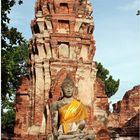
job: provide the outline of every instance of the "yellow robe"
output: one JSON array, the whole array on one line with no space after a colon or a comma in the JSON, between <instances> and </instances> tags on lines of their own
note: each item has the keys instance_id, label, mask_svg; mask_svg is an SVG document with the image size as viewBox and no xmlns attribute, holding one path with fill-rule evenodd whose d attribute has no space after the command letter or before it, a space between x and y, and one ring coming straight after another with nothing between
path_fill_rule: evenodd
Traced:
<instances>
[{"instance_id":1,"label":"yellow robe","mask_svg":"<svg viewBox=\"0 0 140 140\"><path fill-rule=\"evenodd\" d=\"M63 130L65 134L68 132L69 132L68 123L75 123L73 122L78 123L80 121L85 119L87 115L86 109L84 105L80 102L74 99L69 103L70 104L65 105L59 109L60 120L60 124L63 126Z\"/></svg>"}]
</instances>

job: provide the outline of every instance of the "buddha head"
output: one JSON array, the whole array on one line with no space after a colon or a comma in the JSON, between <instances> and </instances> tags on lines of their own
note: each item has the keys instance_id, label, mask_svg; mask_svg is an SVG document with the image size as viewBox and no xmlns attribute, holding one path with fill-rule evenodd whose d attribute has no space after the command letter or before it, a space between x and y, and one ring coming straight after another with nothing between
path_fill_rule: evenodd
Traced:
<instances>
[{"instance_id":1,"label":"buddha head","mask_svg":"<svg viewBox=\"0 0 140 140\"><path fill-rule=\"evenodd\" d=\"M69 97L67 98L72 97L74 89L74 84L73 80L69 77L67 76L64 80L61 87L62 88L63 96L64 97Z\"/></svg>"}]
</instances>

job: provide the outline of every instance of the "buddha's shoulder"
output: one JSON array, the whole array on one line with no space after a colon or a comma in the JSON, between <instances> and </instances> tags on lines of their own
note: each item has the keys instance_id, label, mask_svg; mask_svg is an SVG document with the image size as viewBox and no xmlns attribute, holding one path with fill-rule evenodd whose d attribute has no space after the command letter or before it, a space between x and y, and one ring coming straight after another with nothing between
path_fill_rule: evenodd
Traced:
<instances>
[{"instance_id":1,"label":"buddha's shoulder","mask_svg":"<svg viewBox=\"0 0 140 140\"><path fill-rule=\"evenodd\" d=\"M51 109L54 110L59 110L57 109L63 105L63 101L62 100L58 100L60 101L57 101L53 103L52 102Z\"/></svg>"}]
</instances>

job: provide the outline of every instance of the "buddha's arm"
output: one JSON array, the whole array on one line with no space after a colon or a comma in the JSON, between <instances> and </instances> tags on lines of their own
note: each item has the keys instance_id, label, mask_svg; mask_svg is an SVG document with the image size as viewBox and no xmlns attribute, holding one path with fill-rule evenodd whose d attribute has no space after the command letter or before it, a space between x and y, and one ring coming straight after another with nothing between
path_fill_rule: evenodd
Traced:
<instances>
[{"instance_id":1,"label":"buddha's arm","mask_svg":"<svg viewBox=\"0 0 140 140\"><path fill-rule=\"evenodd\" d=\"M51 107L52 117L52 123L53 133L56 138L58 135L58 105L59 104L55 103L54 104L53 103Z\"/></svg>"}]
</instances>

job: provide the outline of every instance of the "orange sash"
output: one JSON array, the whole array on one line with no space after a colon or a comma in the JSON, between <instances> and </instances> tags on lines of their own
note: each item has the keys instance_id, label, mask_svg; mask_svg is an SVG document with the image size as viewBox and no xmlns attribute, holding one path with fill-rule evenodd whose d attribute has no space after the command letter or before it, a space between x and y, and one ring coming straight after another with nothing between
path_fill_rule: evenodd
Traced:
<instances>
[{"instance_id":1,"label":"orange sash","mask_svg":"<svg viewBox=\"0 0 140 140\"><path fill-rule=\"evenodd\" d=\"M60 120L60 124L64 127L63 128L65 134L69 131L68 124L69 123L74 123L74 122L76 123L80 121L85 119L87 115L85 106L80 102L74 99L69 103L70 104L65 105L59 109Z\"/></svg>"}]
</instances>

